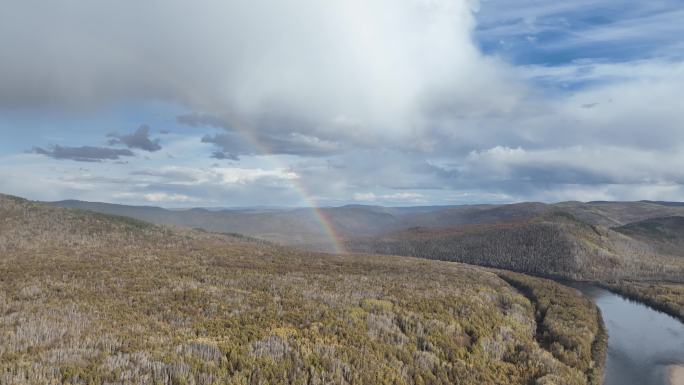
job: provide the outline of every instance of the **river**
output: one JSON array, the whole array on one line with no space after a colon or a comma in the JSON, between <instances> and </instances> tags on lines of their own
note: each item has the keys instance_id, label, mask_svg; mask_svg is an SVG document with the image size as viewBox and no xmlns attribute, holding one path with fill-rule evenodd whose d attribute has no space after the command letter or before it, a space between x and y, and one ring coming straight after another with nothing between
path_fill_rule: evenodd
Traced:
<instances>
[{"instance_id":1,"label":"river","mask_svg":"<svg viewBox=\"0 0 684 385\"><path fill-rule=\"evenodd\" d=\"M670 316L606 290L587 284L574 283L570 285L575 287L594 300L601 311L609 334L604 385L668 385L668 365L684 363L684 323Z\"/></svg>"}]
</instances>

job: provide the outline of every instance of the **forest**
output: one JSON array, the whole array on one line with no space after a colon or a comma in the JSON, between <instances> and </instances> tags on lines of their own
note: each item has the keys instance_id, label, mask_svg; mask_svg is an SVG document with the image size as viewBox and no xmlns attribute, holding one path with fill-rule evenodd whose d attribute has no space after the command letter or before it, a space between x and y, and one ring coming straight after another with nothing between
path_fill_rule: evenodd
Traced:
<instances>
[{"instance_id":1,"label":"forest","mask_svg":"<svg viewBox=\"0 0 684 385\"><path fill-rule=\"evenodd\" d=\"M352 239L346 243L348 249L361 252L412 256L433 259L456 261L529 273L542 276L597 281L638 280L658 280L684 283L684 259L679 255L660 253L657 245L633 238L607 227L587 223L566 212L558 211L529 219L443 228L414 228L379 236Z\"/></svg>"},{"instance_id":2,"label":"forest","mask_svg":"<svg viewBox=\"0 0 684 385\"><path fill-rule=\"evenodd\" d=\"M529 298L534 306L537 326L536 339L558 359L562 362L585 372L590 384L602 385L603 364L606 356L606 347L608 335L604 325L600 311L592 304L591 300L581 295L575 290L546 279L533 277L507 271L498 271L498 275Z\"/></svg>"},{"instance_id":3,"label":"forest","mask_svg":"<svg viewBox=\"0 0 684 385\"><path fill-rule=\"evenodd\" d=\"M652 307L679 319L684 323L684 285L678 283L664 282L618 281L616 282L607 282L602 285L606 288L618 293L628 298L647 304Z\"/></svg>"},{"instance_id":4,"label":"forest","mask_svg":"<svg viewBox=\"0 0 684 385\"><path fill-rule=\"evenodd\" d=\"M0 385L59 384L172 384L176 385L259 384L590 384L601 366L600 356L588 356L585 349L600 334L595 308L577 293L560 288L553 282L511 276L503 280L497 272L463 264L411 258L360 254L336 255L299 251L244 237L157 226L125 218L52 207L0 195L0 338ZM563 308L583 316L568 318L555 313Z\"/></svg>"}]
</instances>

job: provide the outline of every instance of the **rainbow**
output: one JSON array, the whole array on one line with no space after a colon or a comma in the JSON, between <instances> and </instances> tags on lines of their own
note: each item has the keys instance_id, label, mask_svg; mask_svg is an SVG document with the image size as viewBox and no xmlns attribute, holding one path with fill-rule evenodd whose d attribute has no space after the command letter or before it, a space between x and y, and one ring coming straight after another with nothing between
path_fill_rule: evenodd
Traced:
<instances>
[{"instance_id":1,"label":"rainbow","mask_svg":"<svg viewBox=\"0 0 684 385\"><path fill-rule=\"evenodd\" d=\"M342 238L338 235L330 218L323 208L320 207L317 201L306 189L299 179L295 179L294 182L295 189L301 197L313 211L314 216L321 226L331 244L334 253L339 254L345 254L346 250Z\"/></svg>"},{"instance_id":2,"label":"rainbow","mask_svg":"<svg viewBox=\"0 0 684 385\"><path fill-rule=\"evenodd\" d=\"M330 218L323 208L321 208L316 198L310 194L305 186L299 178L294 178L293 183L294 189L298 194L303 202L313 211L314 217L327 237L333 252L336 254L346 254L347 252L342 239L337 233L333 224ZM262 142L253 132L253 131L237 120L231 119L229 122L231 127L252 145L255 150L259 153L267 155L272 155L273 151L267 144ZM276 157L270 157L273 166L282 169L286 168L286 165L281 164Z\"/></svg>"}]
</instances>

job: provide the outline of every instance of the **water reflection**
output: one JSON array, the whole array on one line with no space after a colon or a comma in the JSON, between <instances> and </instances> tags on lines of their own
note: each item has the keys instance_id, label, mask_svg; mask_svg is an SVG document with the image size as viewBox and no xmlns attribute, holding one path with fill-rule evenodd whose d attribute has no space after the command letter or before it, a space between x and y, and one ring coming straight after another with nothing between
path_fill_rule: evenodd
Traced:
<instances>
[{"instance_id":1,"label":"water reflection","mask_svg":"<svg viewBox=\"0 0 684 385\"><path fill-rule=\"evenodd\" d=\"M594 300L602 312L609 333L608 348L605 375L605 385L667 385L666 372L667 366L676 363L684 363L684 324L672 317L639 303L627 299L603 289L590 285L573 283L572 285Z\"/></svg>"}]
</instances>

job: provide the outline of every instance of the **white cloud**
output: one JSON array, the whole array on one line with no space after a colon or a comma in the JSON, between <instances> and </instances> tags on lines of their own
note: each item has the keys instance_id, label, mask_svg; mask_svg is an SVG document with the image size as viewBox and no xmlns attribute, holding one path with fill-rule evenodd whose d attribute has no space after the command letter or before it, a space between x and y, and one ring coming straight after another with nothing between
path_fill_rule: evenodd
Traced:
<instances>
[{"instance_id":1,"label":"white cloud","mask_svg":"<svg viewBox=\"0 0 684 385\"><path fill-rule=\"evenodd\" d=\"M158 181L178 185L195 186L208 184L225 185L248 184L261 179L284 180L284 181L297 179L298 175L292 171L284 169L272 169L229 167L212 167L206 168L171 166L166 166L156 170L144 170L136 172L136 174L145 177L150 177Z\"/></svg>"},{"instance_id":2,"label":"white cloud","mask_svg":"<svg viewBox=\"0 0 684 385\"><path fill-rule=\"evenodd\" d=\"M119 193L113 194L113 197L117 199L122 199L128 201L144 201L158 203L167 203L174 202L172 203L187 202L196 202L200 201L196 198L181 194L172 194L161 192L156 192L154 193L139 194L135 193Z\"/></svg>"},{"instance_id":3,"label":"white cloud","mask_svg":"<svg viewBox=\"0 0 684 385\"><path fill-rule=\"evenodd\" d=\"M402 192L376 195L375 193L371 192L367 192L363 193L354 193L354 200L364 202L374 202L378 201L385 202L399 202L416 203L420 203L425 201L425 196L422 194L410 192Z\"/></svg>"},{"instance_id":4,"label":"white cloud","mask_svg":"<svg viewBox=\"0 0 684 385\"><path fill-rule=\"evenodd\" d=\"M156 0L143 2L119 1L105 7L86 0L75 0L67 4L41 3L39 13L33 1L9 0L0 16L0 43L5 49L5 59L0 64L0 108L48 106L77 109L112 106L146 98L181 104L187 108L229 117L238 131L271 130L271 120L264 122L264 116L285 117L300 124L292 129L296 139L330 148L333 144L329 137L362 142L411 144L410 140L429 126L435 115L456 109L459 114L481 115L508 109L517 100L518 84L506 75L504 63L482 55L472 41L475 1L459 0L335 0L331 1L291 0L284 2L269 0L209 0L190 5L180 0Z\"/></svg>"},{"instance_id":5,"label":"white cloud","mask_svg":"<svg viewBox=\"0 0 684 385\"><path fill-rule=\"evenodd\" d=\"M461 0L287 0L208 0L193 4L177 0L119 1L103 6L88 0L73 0L67 3L7 0L0 15L0 44L4 49L0 69L0 110L30 110L33 115L50 108L90 114L144 101L177 106L165 110L219 117L220 125L181 127L160 139L163 149L118 166L107 161L85 173L67 161L55 166L55 161L28 156L0 166L8 190L36 197L116 199L112 194L131 194L141 201L160 199L180 203L184 197L207 201L287 204L300 203L299 187L325 202L440 202L481 197L486 200L604 197L648 196L681 197L684 141L683 63L671 54L634 60L577 60L569 64L519 67L482 53L473 38L476 2ZM531 34L548 27L549 14L566 30L572 23L564 18L593 9L597 2L586 0L570 3L531 0L518 2L490 1L498 15L476 13L486 24L484 34ZM598 40L604 41L640 32L637 14L614 29L602 29ZM678 27L663 14L657 23L648 23L646 32L658 34ZM208 158L216 148L224 151L221 161ZM56 135L72 146L75 134ZM579 41L591 40L584 34L577 34ZM652 10L642 3L638 10Z\"/></svg>"},{"instance_id":6,"label":"white cloud","mask_svg":"<svg viewBox=\"0 0 684 385\"><path fill-rule=\"evenodd\" d=\"M684 183L684 169L670 166L677 164L684 164L684 154L682 150L655 152L628 148L603 146L595 147L576 147L530 150L498 146L484 151L476 151L469 154L461 169L474 174L481 174L484 178L534 180L541 182L572 183L589 185L601 183L622 184L652 184L656 185Z\"/></svg>"}]
</instances>

